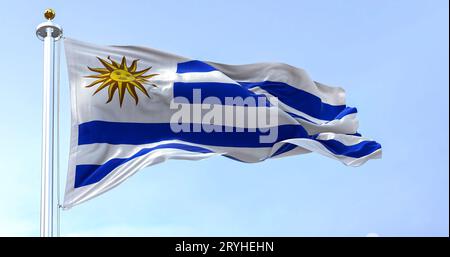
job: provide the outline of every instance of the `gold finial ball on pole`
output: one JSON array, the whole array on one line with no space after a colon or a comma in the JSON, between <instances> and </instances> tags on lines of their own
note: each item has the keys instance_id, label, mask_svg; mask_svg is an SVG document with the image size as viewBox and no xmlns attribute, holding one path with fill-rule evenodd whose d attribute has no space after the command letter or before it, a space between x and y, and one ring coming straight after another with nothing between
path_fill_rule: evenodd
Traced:
<instances>
[{"instance_id":1,"label":"gold finial ball on pole","mask_svg":"<svg viewBox=\"0 0 450 257\"><path fill-rule=\"evenodd\" d=\"M44 13L44 17L48 20L53 20L56 14L54 10L50 8L49 8L45 10Z\"/></svg>"}]
</instances>

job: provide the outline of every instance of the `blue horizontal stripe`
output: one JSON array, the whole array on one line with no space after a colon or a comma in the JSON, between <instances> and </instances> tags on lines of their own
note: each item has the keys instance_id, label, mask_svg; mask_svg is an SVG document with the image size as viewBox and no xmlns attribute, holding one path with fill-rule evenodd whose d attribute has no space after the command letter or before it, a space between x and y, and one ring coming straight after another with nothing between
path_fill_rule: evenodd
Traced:
<instances>
[{"instance_id":1,"label":"blue horizontal stripe","mask_svg":"<svg viewBox=\"0 0 450 257\"><path fill-rule=\"evenodd\" d=\"M209 82L175 82L174 84L173 91L174 97L182 97L188 100L190 104L196 103L198 104L203 103L204 100L209 97L213 97L218 99L222 105L227 105L226 98L231 98L230 101L237 97L241 97L244 100L251 98L254 100L250 102L244 101L243 100L242 104L237 102L236 103L232 102L229 104L237 106L249 105L247 106L269 107L270 103L266 96L262 94L257 94L243 87L238 84L229 83ZM201 95L200 99L194 99L193 95L194 89L199 89ZM264 99L266 101L261 101Z\"/></svg>"},{"instance_id":2,"label":"blue horizontal stripe","mask_svg":"<svg viewBox=\"0 0 450 257\"><path fill-rule=\"evenodd\" d=\"M290 112L285 112L287 113L291 116L295 118L297 118L310 122L310 123L319 124L319 123L314 122L309 119L308 119L304 117Z\"/></svg>"},{"instance_id":3,"label":"blue horizontal stripe","mask_svg":"<svg viewBox=\"0 0 450 257\"><path fill-rule=\"evenodd\" d=\"M271 147L275 143L259 143L259 137L263 133L246 131L244 132L186 132L174 133L170 128L170 124L162 123L127 123L95 121L79 124L79 144L105 143L114 144L132 144L136 145L159 142L166 140L175 139L181 140L187 142L215 146L242 147ZM98 182L116 168L125 163L139 157L158 149L173 148L194 152L205 153L210 153L210 150L200 147L175 143L173 144L164 144L151 148L145 148L128 158L114 158L101 165L82 164L76 166L75 183L75 187L79 187ZM300 125L282 125L278 127L278 137L277 142L287 139L294 138L308 138L319 142L323 145L331 152L337 155L343 155L355 158L359 158L367 155L381 148L379 144L373 141L365 141L351 146L347 146L335 140L321 140L317 139L317 135L308 136L305 130ZM286 143L275 152L272 157L292 150L298 147L294 144ZM239 160L230 156L225 156L237 160Z\"/></svg>"},{"instance_id":4,"label":"blue horizontal stripe","mask_svg":"<svg viewBox=\"0 0 450 257\"><path fill-rule=\"evenodd\" d=\"M289 143L287 143L283 144L274 154L273 153L271 157L274 157L282 154L292 150L298 147L297 146L297 145Z\"/></svg>"},{"instance_id":5,"label":"blue horizontal stripe","mask_svg":"<svg viewBox=\"0 0 450 257\"><path fill-rule=\"evenodd\" d=\"M216 70L215 68L208 64L207 63L196 60L191 60L193 61L189 61L177 64L177 73L199 72L208 72Z\"/></svg>"},{"instance_id":6,"label":"blue horizontal stripe","mask_svg":"<svg viewBox=\"0 0 450 257\"><path fill-rule=\"evenodd\" d=\"M316 140L326 147L329 151L337 155L342 155L355 158L360 158L370 154L379 149L381 149L381 145L374 141L363 141L359 143L354 145L348 146L336 140L317 140L313 135L312 139ZM298 147L294 144L286 143L275 152L272 157L285 153Z\"/></svg>"},{"instance_id":7,"label":"blue horizontal stripe","mask_svg":"<svg viewBox=\"0 0 450 257\"><path fill-rule=\"evenodd\" d=\"M75 172L75 183L74 187L76 188L84 186L98 182L116 168L123 164L136 158L144 155L158 149L179 149L192 152L203 153L211 153L211 151L205 148L182 144L173 143L169 144L164 144L151 148L145 148L130 157L126 158L116 158L112 159L101 165L77 165Z\"/></svg>"},{"instance_id":8,"label":"blue horizontal stripe","mask_svg":"<svg viewBox=\"0 0 450 257\"><path fill-rule=\"evenodd\" d=\"M168 140L179 140L199 144L215 146L236 147L271 147L277 142L288 139L297 138L309 138L320 142L335 154L358 158L371 153L381 147L376 141L364 141L358 144L347 146L335 140L319 140L316 135L309 136L302 126L298 125L282 125L278 126L278 137L276 141L272 143L260 143L260 136L266 134L257 130L254 132L247 129L243 132L178 132L173 132L169 123L128 123L116 122L92 121L79 125L79 145L97 143L120 144L127 144L136 145L152 143ZM221 126L222 131L225 131L225 127Z\"/></svg>"},{"instance_id":9,"label":"blue horizontal stripe","mask_svg":"<svg viewBox=\"0 0 450 257\"><path fill-rule=\"evenodd\" d=\"M341 119L346 116L353 113L357 113L357 109L353 107L347 107L337 116L336 116L334 120L338 120ZM307 121L311 123L318 124L320 124L302 116L291 112L285 112L287 113L291 116L295 118L299 118Z\"/></svg>"},{"instance_id":10,"label":"blue horizontal stripe","mask_svg":"<svg viewBox=\"0 0 450 257\"><path fill-rule=\"evenodd\" d=\"M173 132L169 123L130 123L116 122L92 121L79 125L79 132L78 145L97 143L122 144L138 145L158 142L166 140L180 140L193 143L218 146L239 147L270 147L275 143L260 143L260 136L269 134L258 130L254 131L250 131L246 127L243 132L226 132L225 126L219 126L222 132L207 132L203 131L199 132ZM278 137L276 141L279 141L291 138L303 138L308 137L306 130L300 125L282 125L278 127ZM192 126L190 131L193 131Z\"/></svg>"},{"instance_id":11,"label":"blue horizontal stripe","mask_svg":"<svg viewBox=\"0 0 450 257\"><path fill-rule=\"evenodd\" d=\"M343 118L343 117L348 115L350 114L357 113L357 108L353 107L347 107L339 113L335 118L337 120Z\"/></svg>"},{"instance_id":12,"label":"blue horizontal stripe","mask_svg":"<svg viewBox=\"0 0 450 257\"><path fill-rule=\"evenodd\" d=\"M297 88L291 86L282 82L264 81L262 82L239 82L240 84L249 89L257 87L261 88L270 94L276 97L285 104L295 109L318 119L330 121L342 117L355 110L348 110L345 105L332 105L322 102L320 98L312 94Z\"/></svg>"},{"instance_id":13,"label":"blue horizontal stripe","mask_svg":"<svg viewBox=\"0 0 450 257\"><path fill-rule=\"evenodd\" d=\"M226 105L226 98L233 98L240 97L243 99L253 98L253 104L246 101L241 103L236 102L236 105L233 101L231 104L238 106L246 105L259 107L264 106L268 107L271 104L264 94L257 94L244 87L231 83L209 82L175 82L173 90L174 97L182 97L192 104L196 102L200 103L209 97L214 97L218 99L222 105ZM269 87L268 85L260 87L276 97L282 102L312 117L329 121L341 118L349 114L357 112L357 108L347 107L344 105L335 106L324 103L316 96L294 88L286 84L282 83ZM200 99L194 99L194 89L200 89ZM306 117L296 116L310 121ZM258 101L264 99L266 101ZM251 84L256 85L256 83Z\"/></svg>"},{"instance_id":14,"label":"blue horizontal stripe","mask_svg":"<svg viewBox=\"0 0 450 257\"><path fill-rule=\"evenodd\" d=\"M237 82L247 89L258 87L266 91L277 98L285 104L308 115L318 119L329 121L339 119L351 113L355 113L356 109L347 107L344 105L331 105L323 102L319 97L315 95L282 82L270 81L264 81L260 82ZM254 97L258 95L238 88L235 84L221 83L185 83L177 82L174 86L174 95L186 97L192 102L192 89L202 89L202 100L208 96L218 97L223 103L225 97ZM208 72L217 70L216 68L202 61L194 60L177 64L177 73L200 72Z\"/></svg>"},{"instance_id":15,"label":"blue horizontal stripe","mask_svg":"<svg viewBox=\"0 0 450 257\"><path fill-rule=\"evenodd\" d=\"M374 141L363 141L359 143L354 145L348 146L336 140L320 140L314 137L313 138L317 141L321 143L331 152L337 155L342 155L355 158L360 158L364 156L368 155L381 148L380 144Z\"/></svg>"}]
</instances>

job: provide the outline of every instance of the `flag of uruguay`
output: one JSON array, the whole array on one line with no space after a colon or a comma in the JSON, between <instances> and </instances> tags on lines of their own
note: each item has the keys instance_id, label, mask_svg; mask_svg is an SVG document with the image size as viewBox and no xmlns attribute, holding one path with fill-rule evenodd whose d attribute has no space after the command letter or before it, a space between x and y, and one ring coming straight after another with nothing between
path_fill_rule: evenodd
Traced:
<instances>
[{"instance_id":1,"label":"flag of uruguay","mask_svg":"<svg viewBox=\"0 0 450 257\"><path fill-rule=\"evenodd\" d=\"M225 156L235 160L248 163L259 162L268 159L314 152L336 159L347 165L358 166L370 159L381 157L381 146L376 142L362 137L357 131L356 108L346 107L344 90L314 82L303 70L285 64L275 63L263 63L244 65L230 65L192 60L148 48L133 46L98 46L70 39L64 39L70 83L72 117L69 168L64 203L64 208L69 208L98 195L116 186L142 168L172 159L198 160L217 155Z\"/></svg>"}]
</instances>

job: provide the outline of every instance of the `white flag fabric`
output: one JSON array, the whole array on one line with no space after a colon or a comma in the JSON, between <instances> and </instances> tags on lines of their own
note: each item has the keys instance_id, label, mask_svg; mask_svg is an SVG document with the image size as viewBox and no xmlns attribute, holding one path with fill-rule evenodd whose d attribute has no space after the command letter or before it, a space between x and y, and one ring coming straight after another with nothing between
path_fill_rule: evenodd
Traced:
<instances>
[{"instance_id":1,"label":"white flag fabric","mask_svg":"<svg viewBox=\"0 0 450 257\"><path fill-rule=\"evenodd\" d=\"M259 162L268 159L315 152L337 160L349 166L358 166L370 159L381 157L381 146L376 142L361 136L357 130L356 108L346 106L344 89L327 86L314 81L301 69L280 63L261 63L245 65L230 65L194 60L148 48L133 46L98 46L67 38L64 39L70 84L72 121L69 166L63 207L66 209L92 198L116 186L142 168L171 159L197 160L219 155L247 163Z\"/></svg>"}]
</instances>

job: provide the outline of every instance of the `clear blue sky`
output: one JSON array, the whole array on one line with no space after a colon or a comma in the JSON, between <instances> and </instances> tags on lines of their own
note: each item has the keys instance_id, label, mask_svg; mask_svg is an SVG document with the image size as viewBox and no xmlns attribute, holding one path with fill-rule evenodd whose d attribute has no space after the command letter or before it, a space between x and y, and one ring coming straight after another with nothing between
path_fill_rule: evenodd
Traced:
<instances>
[{"instance_id":1,"label":"clear blue sky","mask_svg":"<svg viewBox=\"0 0 450 257\"><path fill-rule=\"evenodd\" d=\"M255 164L245 164L220 157L199 161L171 161L142 170L117 188L95 199L62 213L62 235L264 236L365 236L370 233L386 236L449 236L449 63L448 0L420 1L363 1L339 0L300 1L294 0L250 1L180 1L154 0L147 1L9 1L1 16L0 28L3 36L0 45L2 59L0 63L2 98L0 102L0 164L0 235L39 235L39 225L42 58L42 44L35 36L35 27L43 21L42 12L46 7L54 7L57 13L56 22L63 26L66 36L98 44L112 44L143 45L197 59L233 64L273 61L288 63L306 69L315 81L346 88L348 105L358 107L361 133L382 143L384 159L372 161L359 168L351 168L317 154L302 155ZM63 55L61 82L62 90L62 174L65 179L70 123L67 72Z\"/></svg>"}]
</instances>

